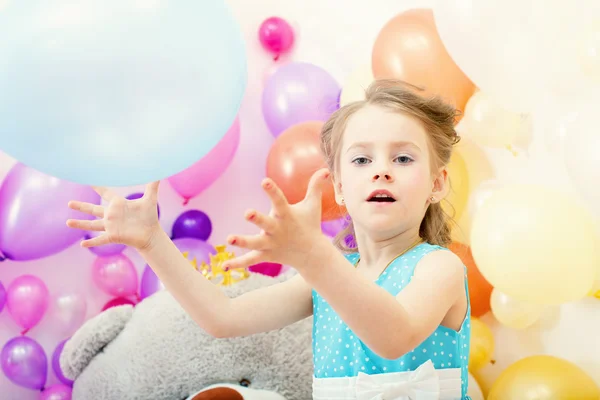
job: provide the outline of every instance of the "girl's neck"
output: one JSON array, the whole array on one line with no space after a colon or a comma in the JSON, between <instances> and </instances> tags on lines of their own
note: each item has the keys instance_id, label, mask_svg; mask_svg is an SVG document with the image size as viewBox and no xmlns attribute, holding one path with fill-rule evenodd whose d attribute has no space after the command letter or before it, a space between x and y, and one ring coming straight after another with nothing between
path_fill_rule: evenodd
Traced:
<instances>
[{"instance_id":1,"label":"girl's neck","mask_svg":"<svg viewBox=\"0 0 600 400\"><path fill-rule=\"evenodd\" d=\"M419 228L417 225L416 229L411 229L400 233L394 236L380 240L376 240L360 232L356 232L356 240L360 254L360 263L362 268L381 265L387 265L391 260L415 245L419 243L420 239L419 232Z\"/></svg>"}]
</instances>

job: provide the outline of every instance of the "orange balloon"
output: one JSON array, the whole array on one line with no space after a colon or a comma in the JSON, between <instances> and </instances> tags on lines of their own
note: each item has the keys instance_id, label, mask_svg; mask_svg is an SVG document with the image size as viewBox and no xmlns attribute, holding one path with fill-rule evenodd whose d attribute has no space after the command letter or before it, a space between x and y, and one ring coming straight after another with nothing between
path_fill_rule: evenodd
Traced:
<instances>
[{"instance_id":1,"label":"orange balloon","mask_svg":"<svg viewBox=\"0 0 600 400\"><path fill-rule=\"evenodd\" d=\"M475 86L454 62L448 53L437 31L432 10L428 9L413 9L401 13L392 19L383 27L375 41L372 53L372 64L373 74L376 79L400 79L411 84L423 87L430 94L440 95L455 106L459 110L464 111L467 102L475 90Z\"/></svg>"},{"instance_id":2,"label":"orange balloon","mask_svg":"<svg viewBox=\"0 0 600 400\"><path fill-rule=\"evenodd\" d=\"M468 286L471 304L471 314L476 317L480 317L487 313L491 309L490 300L493 287L483 276L480 272L476 264L469 246L458 242L453 242L447 247L460 258L467 268L467 272Z\"/></svg>"},{"instance_id":3,"label":"orange balloon","mask_svg":"<svg viewBox=\"0 0 600 400\"><path fill-rule=\"evenodd\" d=\"M311 176L318 170L327 167L326 161L321 151L319 137L324 122L311 121L298 124L289 128L277 137L270 150L267 161L266 175L275 181L285 195L290 204L296 203L305 198ZM335 201L335 196L333 184L329 184L323 191L322 202L322 220L336 219L344 215L344 210Z\"/></svg>"}]
</instances>

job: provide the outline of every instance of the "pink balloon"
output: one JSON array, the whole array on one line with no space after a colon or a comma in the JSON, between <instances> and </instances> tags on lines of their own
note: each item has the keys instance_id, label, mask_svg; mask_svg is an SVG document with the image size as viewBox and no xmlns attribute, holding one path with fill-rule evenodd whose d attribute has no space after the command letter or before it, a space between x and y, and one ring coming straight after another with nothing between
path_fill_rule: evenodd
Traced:
<instances>
[{"instance_id":1,"label":"pink balloon","mask_svg":"<svg viewBox=\"0 0 600 400\"><path fill-rule=\"evenodd\" d=\"M7 291L7 307L11 316L20 326L24 328L23 334L27 333L31 328L38 324L44 315L48 308L49 302L49 292L44 282L38 277L31 275L21 275L11 282Z\"/></svg>"},{"instance_id":2,"label":"pink balloon","mask_svg":"<svg viewBox=\"0 0 600 400\"><path fill-rule=\"evenodd\" d=\"M118 297L122 297L136 294L138 283L138 277L135 267L129 258L123 254L118 254L112 256L102 257L98 257L95 261L92 268L92 277L94 282L100 289L109 294Z\"/></svg>"},{"instance_id":3,"label":"pink balloon","mask_svg":"<svg viewBox=\"0 0 600 400\"><path fill-rule=\"evenodd\" d=\"M136 303L132 300L127 298L122 297L118 297L113 299L109 301L102 307L101 311L104 311L113 307L115 307L123 305L130 305L135 306Z\"/></svg>"},{"instance_id":4,"label":"pink balloon","mask_svg":"<svg viewBox=\"0 0 600 400\"><path fill-rule=\"evenodd\" d=\"M221 140L208 154L191 166L183 171L168 178L167 180L177 193L184 198L184 205L192 198L198 195L212 184L224 172L231 162L238 148L240 137L240 126L239 119L236 118L233 124L225 135Z\"/></svg>"},{"instance_id":5,"label":"pink balloon","mask_svg":"<svg viewBox=\"0 0 600 400\"><path fill-rule=\"evenodd\" d=\"M274 60L277 60L281 54L289 50L293 45L295 36L292 26L284 19L277 17L270 17L263 22L260 27L258 33L259 40L265 49L275 54Z\"/></svg>"}]
</instances>

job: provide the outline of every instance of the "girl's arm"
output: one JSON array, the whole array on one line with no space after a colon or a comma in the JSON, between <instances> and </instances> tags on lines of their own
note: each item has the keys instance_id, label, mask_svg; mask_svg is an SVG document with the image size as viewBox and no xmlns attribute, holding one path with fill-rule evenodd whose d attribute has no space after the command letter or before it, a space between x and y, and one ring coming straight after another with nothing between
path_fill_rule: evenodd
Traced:
<instances>
[{"instance_id":1,"label":"girl's arm","mask_svg":"<svg viewBox=\"0 0 600 400\"><path fill-rule=\"evenodd\" d=\"M147 247L139 251L161 281L197 324L211 335L221 338L226 337L244 336L281 328L312 315L312 294L311 289L299 274L287 281L249 292L235 298L230 298L216 285L197 272L170 239L164 231L160 230Z\"/></svg>"},{"instance_id":2,"label":"girl's arm","mask_svg":"<svg viewBox=\"0 0 600 400\"><path fill-rule=\"evenodd\" d=\"M452 306L461 300L461 295L465 295L464 267L460 259L450 251L436 251L428 254L420 261L409 284L395 297L363 276L355 268L349 268L347 259L327 242L314 248L311 259L302 265L298 265L298 269L308 283L327 301L345 322L369 348L384 358L395 359L415 348L438 327Z\"/></svg>"}]
</instances>

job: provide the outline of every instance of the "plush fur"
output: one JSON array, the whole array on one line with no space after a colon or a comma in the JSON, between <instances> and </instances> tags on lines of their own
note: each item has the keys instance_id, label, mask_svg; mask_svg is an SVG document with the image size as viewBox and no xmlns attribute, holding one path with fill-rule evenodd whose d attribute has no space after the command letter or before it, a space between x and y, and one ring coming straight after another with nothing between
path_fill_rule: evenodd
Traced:
<instances>
[{"instance_id":1,"label":"plush fur","mask_svg":"<svg viewBox=\"0 0 600 400\"><path fill-rule=\"evenodd\" d=\"M109 309L86 322L66 344L60 360L64 374L75 381L73 391L73 400L101 399L106 400L182 400L209 386L219 383L237 384L242 381L249 382L250 388L274 392L290 400L310 400L312 383L311 317L282 329L246 337L219 339L210 336L195 324L168 291L161 291L144 300L135 307L121 306ZM231 297L287 279L294 273L290 273L275 278L254 274L250 278L222 289ZM256 310L263 313L269 310Z\"/></svg>"}]
</instances>

